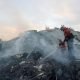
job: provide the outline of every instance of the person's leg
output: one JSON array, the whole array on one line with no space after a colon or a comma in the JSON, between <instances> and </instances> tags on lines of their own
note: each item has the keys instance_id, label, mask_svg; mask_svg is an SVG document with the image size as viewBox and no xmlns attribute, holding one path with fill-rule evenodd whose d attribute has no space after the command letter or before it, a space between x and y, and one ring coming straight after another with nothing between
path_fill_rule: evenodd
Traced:
<instances>
[{"instance_id":1,"label":"person's leg","mask_svg":"<svg viewBox=\"0 0 80 80\"><path fill-rule=\"evenodd\" d=\"M73 39L69 39L71 40L68 40L67 44L68 42L68 48L69 50L73 48Z\"/></svg>"},{"instance_id":2,"label":"person's leg","mask_svg":"<svg viewBox=\"0 0 80 80\"><path fill-rule=\"evenodd\" d=\"M68 46L69 57L72 61L74 59L73 50L74 50L73 45L73 39L71 39L67 42Z\"/></svg>"}]
</instances>

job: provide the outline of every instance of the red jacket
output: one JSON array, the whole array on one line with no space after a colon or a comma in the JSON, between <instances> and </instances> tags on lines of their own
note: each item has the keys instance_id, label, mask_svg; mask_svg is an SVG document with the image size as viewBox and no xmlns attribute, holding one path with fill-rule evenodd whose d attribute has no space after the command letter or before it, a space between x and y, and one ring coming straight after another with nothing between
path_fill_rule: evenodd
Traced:
<instances>
[{"instance_id":1,"label":"red jacket","mask_svg":"<svg viewBox=\"0 0 80 80\"><path fill-rule=\"evenodd\" d=\"M63 32L64 30L64 35L65 37L69 37L71 34L71 32L69 28L64 28Z\"/></svg>"},{"instance_id":2,"label":"red jacket","mask_svg":"<svg viewBox=\"0 0 80 80\"><path fill-rule=\"evenodd\" d=\"M70 39L73 38L73 35L70 29L71 28L66 28L66 26L63 30L65 38L65 42L66 41Z\"/></svg>"}]
</instances>

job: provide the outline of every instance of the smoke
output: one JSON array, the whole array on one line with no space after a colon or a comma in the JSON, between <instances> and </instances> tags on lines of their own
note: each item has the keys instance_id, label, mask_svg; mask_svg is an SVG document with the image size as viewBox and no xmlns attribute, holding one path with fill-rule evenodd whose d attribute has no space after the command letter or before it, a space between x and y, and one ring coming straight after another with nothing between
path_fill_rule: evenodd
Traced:
<instances>
[{"instance_id":1,"label":"smoke","mask_svg":"<svg viewBox=\"0 0 80 80\"><path fill-rule=\"evenodd\" d=\"M28 56L29 58L30 54L32 54L33 51L36 50L40 51L44 57L41 61L41 62L46 60L47 58L54 59L59 62L65 64L69 63L71 61L69 61L67 49L63 50L62 51L60 47L59 49L59 43L58 39L62 39L63 41L63 33L60 32L62 31L56 29L51 32L45 31L40 32L34 31L25 32L17 39L12 42L7 43L6 49L3 50L2 55L3 53L2 57L9 57L17 54L28 53L29 55ZM56 33L60 33L62 34L61 35L59 34ZM61 36L62 35L62 37Z\"/></svg>"},{"instance_id":2,"label":"smoke","mask_svg":"<svg viewBox=\"0 0 80 80\"><path fill-rule=\"evenodd\" d=\"M61 63L64 64L69 64L72 60L70 56L74 56L75 58L74 60L80 59L80 53L79 55L80 49L79 51L80 47L77 46L79 45L76 45L75 41L74 44L75 42L74 47L72 50L72 53L69 52L67 47L65 48L60 48L59 45L59 39L62 39L62 41L64 37L63 36L62 30L61 32L59 29L55 29L49 32L50 31L41 31L39 32L35 31L31 31L25 32L18 38L10 42L10 41L6 43L5 48L0 54L0 57L8 57L13 56L17 54L28 53L28 57L31 55L34 50L39 51L41 52L44 57L42 58L40 62L42 62L46 60L48 58L56 60L56 61Z\"/></svg>"}]
</instances>

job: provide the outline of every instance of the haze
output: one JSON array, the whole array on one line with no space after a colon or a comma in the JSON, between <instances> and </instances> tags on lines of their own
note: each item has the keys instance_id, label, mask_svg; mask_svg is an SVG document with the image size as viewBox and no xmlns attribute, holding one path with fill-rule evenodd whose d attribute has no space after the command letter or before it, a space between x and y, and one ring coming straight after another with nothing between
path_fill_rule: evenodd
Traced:
<instances>
[{"instance_id":1,"label":"haze","mask_svg":"<svg viewBox=\"0 0 80 80\"><path fill-rule=\"evenodd\" d=\"M80 26L79 28L80 24L80 0L0 0L0 38L2 38L4 40L9 40L17 36L21 33L28 30L35 30L33 29L41 30L45 29L45 26L49 26L50 28L59 27L63 24L69 27L71 27L76 30L80 31Z\"/></svg>"}]
</instances>

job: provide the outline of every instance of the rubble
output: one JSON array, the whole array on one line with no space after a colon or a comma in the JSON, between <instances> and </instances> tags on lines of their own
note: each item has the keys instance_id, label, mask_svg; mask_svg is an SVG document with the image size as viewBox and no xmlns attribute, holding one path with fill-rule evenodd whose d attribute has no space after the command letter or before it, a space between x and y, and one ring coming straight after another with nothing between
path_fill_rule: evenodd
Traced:
<instances>
[{"instance_id":1,"label":"rubble","mask_svg":"<svg viewBox=\"0 0 80 80\"><path fill-rule=\"evenodd\" d=\"M27 58L27 53L25 53L20 57L16 57L16 54L15 56L11 56L11 57L5 59L4 62L4 63L0 63L1 65L2 65L4 66L0 66L0 80L80 80L80 64L79 60L77 61L75 61L68 65L64 65L59 63L52 59L46 59L44 62L40 63L40 58L42 57L39 52L39 55L41 56L37 56L38 52L36 53L33 52L34 56L33 58L33 54L32 56L31 54L29 58ZM1 60L3 60L2 58L0 61L1 62ZM7 64L9 65L6 65Z\"/></svg>"}]
</instances>

